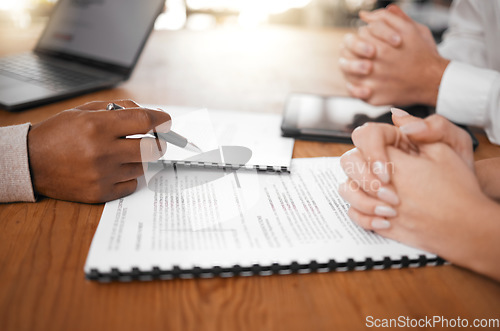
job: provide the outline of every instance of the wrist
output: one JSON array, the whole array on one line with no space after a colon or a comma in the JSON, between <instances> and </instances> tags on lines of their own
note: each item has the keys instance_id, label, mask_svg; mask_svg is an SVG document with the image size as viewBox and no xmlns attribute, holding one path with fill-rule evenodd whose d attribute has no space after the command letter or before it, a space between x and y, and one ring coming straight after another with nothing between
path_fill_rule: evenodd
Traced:
<instances>
[{"instance_id":1,"label":"wrist","mask_svg":"<svg viewBox=\"0 0 500 331\"><path fill-rule=\"evenodd\" d=\"M500 282L500 266L498 262L500 258L500 251L491 248L498 246L498 238L500 235L500 223L497 216L500 215L500 205L485 195L480 198L481 203L476 206L475 211L475 226L470 229L472 236L468 236L471 245L469 246L470 252L468 257L471 269L479 273L493 278Z\"/></svg>"},{"instance_id":2,"label":"wrist","mask_svg":"<svg viewBox=\"0 0 500 331\"><path fill-rule=\"evenodd\" d=\"M424 77L426 77L423 85L424 91L421 99L421 103L431 106L436 107L437 103L439 90L442 78L445 71L450 62L450 60L444 58L436 54L434 61L431 61L429 66L426 68Z\"/></svg>"}]
</instances>

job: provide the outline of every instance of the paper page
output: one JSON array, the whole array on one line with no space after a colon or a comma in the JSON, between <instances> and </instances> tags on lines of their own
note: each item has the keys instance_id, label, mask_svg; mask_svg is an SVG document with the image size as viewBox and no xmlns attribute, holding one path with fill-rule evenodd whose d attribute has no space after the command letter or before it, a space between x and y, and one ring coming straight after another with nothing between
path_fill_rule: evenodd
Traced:
<instances>
[{"instance_id":1,"label":"paper page","mask_svg":"<svg viewBox=\"0 0 500 331\"><path fill-rule=\"evenodd\" d=\"M239 112L173 107L166 106L162 108L172 116L172 130L184 136L201 148L204 153L197 154L171 144L167 145L167 150L161 160L168 161L181 161L195 163L199 162L208 164L227 165L234 165L252 168L256 166L263 168L271 167L276 170L281 170L282 167L288 169L290 165L293 149L294 139L280 136L281 116L276 114Z\"/></svg>"},{"instance_id":2,"label":"paper page","mask_svg":"<svg viewBox=\"0 0 500 331\"><path fill-rule=\"evenodd\" d=\"M312 158L308 159L294 159L292 163L292 173L259 173L247 170L229 171L156 165L149 168L145 177L141 178L138 190L132 195L106 204L98 229L94 237L85 268L86 273L93 269L108 273L113 267L125 272L135 267L144 270L151 270L154 266L167 271L176 266L189 269L197 266L202 268L240 266L280 264L288 265L294 261L308 263L314 260L322 264L333 258L338 262L344 262L351 258L357 261L363 261L368 257L378 261L386 257L399 259L403 256L415 258L422 254L432 258L436 256L384 238L374 233L364 230L352 222L346 214L348 206L337 193L338 184L345 180L338 158Z\"/></svg>"}]
</instances>

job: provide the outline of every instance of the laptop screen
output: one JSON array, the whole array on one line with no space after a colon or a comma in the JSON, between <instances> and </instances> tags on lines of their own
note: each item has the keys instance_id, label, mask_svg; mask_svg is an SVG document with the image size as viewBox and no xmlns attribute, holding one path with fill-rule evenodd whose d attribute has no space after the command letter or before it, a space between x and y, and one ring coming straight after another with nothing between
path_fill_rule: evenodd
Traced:
<instances>
[{"instance_id":1,"label":"laptop screen","mask_svg":"<svg viewBox=\"0 0 500 331\"><path fill-rule=\"evenodd\" d=\"M46 50L73 55L128 68L133 66L152 27L153 23L166 0L60 0L57 5L36 48Z\"/></svg>"}]
</instances>

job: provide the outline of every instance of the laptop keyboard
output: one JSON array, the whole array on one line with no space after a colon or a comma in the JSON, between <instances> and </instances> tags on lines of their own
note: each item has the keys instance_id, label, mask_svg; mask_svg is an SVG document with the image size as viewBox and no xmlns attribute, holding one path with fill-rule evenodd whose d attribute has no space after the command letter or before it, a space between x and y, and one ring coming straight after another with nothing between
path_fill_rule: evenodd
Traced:
<instances>
[{"instance_id":1,"label":"laptop keyboard","mask_svg":"<svg viewBox=\"0 0 500 331\"><path fill-rule=\"evenodd\" d=\"M34 54L28 53L5 58L0 58L0 73L56 91L71 89L75 87L96 81L99 79L95 76L71 70L51 63L42 59Z\"/></svg>"}]
</instances>

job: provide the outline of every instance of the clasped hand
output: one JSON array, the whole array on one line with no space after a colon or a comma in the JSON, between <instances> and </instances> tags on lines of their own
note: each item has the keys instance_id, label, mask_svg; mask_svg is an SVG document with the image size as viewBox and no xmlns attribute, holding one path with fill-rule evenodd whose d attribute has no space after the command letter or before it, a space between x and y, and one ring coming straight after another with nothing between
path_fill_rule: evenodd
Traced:
<instances>
[{"instance_id":1,"label":"clasped hand","mask_svg":"<svg viewBox=\"0 0 500 331\"><path fill-rule=\"evenodd\" d=\"M349 215L351 219L365 229L374 231L384 236L437 254L451 262L500 279L500 270L493 261L498 260L500 252L496 238L500 232L499 206L481 185L475 173L471 137L464 131L437 114L424 119L416 118L399 109L393 109L393 120L395 126L377 123L370 123L356 129L351 136L356 148L343 155L340 162L348 178L347 182L340 186L339 193L350 204Z\"/></svg>"},{"instance_id":2,"label":"clasped hand","mask_svg":"<svg viewBox=\"0 0 500 331\"><path fill-rule=\"evenodd\" d=\"M413 21L398 7L391 5L386 8L370 12L360 12L360 18L368 24L360 28L357 35L347 34L341 48L339 65L347 82L347 89L351 96L362 99L372 104L379 105L391 104L400 106L416 104L436 105L440 81L449 61L440 56L430 30L426 27Z\"/></svg>"}]
</instances>

